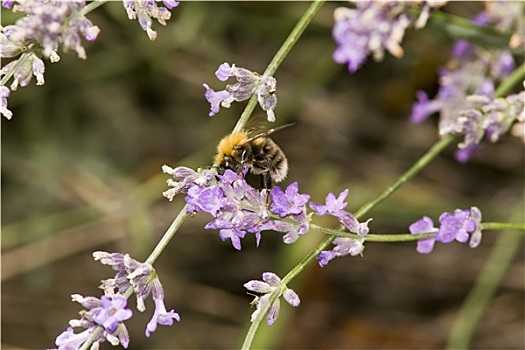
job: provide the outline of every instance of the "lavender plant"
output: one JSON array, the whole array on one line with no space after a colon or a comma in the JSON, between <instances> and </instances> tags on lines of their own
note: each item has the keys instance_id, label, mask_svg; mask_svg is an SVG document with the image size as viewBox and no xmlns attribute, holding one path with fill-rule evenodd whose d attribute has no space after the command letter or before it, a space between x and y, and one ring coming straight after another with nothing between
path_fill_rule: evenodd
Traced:
<instances>
[{"instance_id":1,"label":"lavender plant","mask_svg":"<svg viewBox=\"0 0 525 350\"><path fill-rule=\"evenodd\" d=\"M270 271L262 273L262 280L249 280L243 285L248 291L263 294L252 301L256 308L250 317L251 325L241 348L249 349L262 321L271 326L277 320L281 306L281 296L291 306L298 307L301 301L298 294L288 286L312 261L325 268L334 258L363 255L367 242L417 242L416 252L430 255L436 243L468 242L472 249L480 245L483 230L506 229L525 232L525 224L489 223L482 221L482 210L477 207L454 209L439 216L438 228L428 215L406 226L409 233L387 234L373 233L368 213L414 177L459 137L464 139L458 144L458 161L466 161L484 138L496 143L525 120L524 107L525 91L513 93L511 89L525 78L525 65L516 63L510 50L523 47L523 21L516 17L523 12L523 4L503 4L490 5L470 26L491 25L500 31L512 32L508 50L480 47L463 40L455 44L450 65L440 71L440 87L437 97L431 101L424 92L418 93L418 101L413 105L412 122L420 122L439 111L439 140L389 188L354 212L347 210L349 189L327 195L324 203L315 203L298 182L266 189L255 189L245 179L248 167L239 173L228 169L220 175L214 167L195 169L184 166L163 166L162 171L170 176L164 196L171 201L177 196L184 196L185 205L144 263L140 262L123 253L94 252L93 257L116 271L114 277L102 281L100 297L73 295L72 299L82 305L81 317L70 321L67 329L56 338L55 345L60 349L97 349L103 341L128 348L131 340L124 322L133 317L133 311L127 307L127 299L135 293L138 311L145 311L144 300L151 295L156 308L144 330L149 338L159 325L170 326L182 319L175 310L168 311L164 302L165 292L153 265L186 219L196 215L210 215L204 229L217 231L221 240L230 241L234 249L242 250L245 237L253 235L257 247L265 236L279 231L285 244L293 244L313 230L326 234L324 240L282 278ZM8 120L13 116L6 103L10 92L29 84L34 75L38 85L44 84L44 60L58 61L58 49L75 50L80 58L87 57L79 36L89 41L95 40L100 30L84 16L103 2L22 2L4 1L2 6L28 14L14 25L2 27L1 58L15 58L1 70L0 111ZM402 41L404 33L411 26L421 30L445 2L357 2L355 8L343 7L335 10L333 36L338 46L333 56L335 62L347 64L350 74L359 70L370 55L377 61L382 59L386 51L399 59L403 54ZM220 107L229 108L232 103L249 100L233 131L243 130L257 103L266 112L269 123L277 120L276 71L324 2L316 0L303 15L262 75L229 62L220 64L215 74L221 82L235 77L236 83L226 85L224 90L214 91L204 82L205 98L211 106L209 116L218 115ZM153 1L123 1L129 19L136 19L152 41L158 35L152 29L152 17L163 25L178 2L164 0L164 7ZM316 224L314 217L329 216L336 218L341 225L335 229ZM5 85L12 77L11 87Z\"/></svg>"}]
</instances>

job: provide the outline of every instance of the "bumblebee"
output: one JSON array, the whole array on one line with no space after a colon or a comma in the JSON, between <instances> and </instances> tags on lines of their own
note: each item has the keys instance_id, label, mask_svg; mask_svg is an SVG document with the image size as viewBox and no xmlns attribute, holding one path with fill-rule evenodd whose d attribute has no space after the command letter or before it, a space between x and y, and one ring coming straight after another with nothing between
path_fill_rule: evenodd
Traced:
<instances>
[{"instance_id":1,"label":"bumblebee","mask_svg":"<svg viewBox=\"0 0 525 350\"><path fill-rule=\"evenodd\" d=\"M253 175L261 175L262 188L270 189L274 185L284 180L287 175L288 169L288 162L286 156L278 145L268 136L274 132L293 125L294 124L287 124L252 136L250 131L245 131L235 132L224 137L219 143L217 147L217 153L214 159L214 164L218 169L219 173L223 173L227 168L240 174L246 166Z\"/></svg>"}]
</instances>

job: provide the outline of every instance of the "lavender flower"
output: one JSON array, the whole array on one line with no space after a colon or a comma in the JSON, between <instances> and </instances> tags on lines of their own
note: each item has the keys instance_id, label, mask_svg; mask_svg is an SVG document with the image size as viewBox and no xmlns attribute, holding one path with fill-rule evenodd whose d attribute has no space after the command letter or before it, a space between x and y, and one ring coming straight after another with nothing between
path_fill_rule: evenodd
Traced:
<instances>
[{"instance_id":1,"label":"lavender flower","mask_svg":"<svg viewBox=\"0 0 525 350\"><path fill-rule=\"evenodd\" d=\"M214 173L209 170L205 170L201 172L193 171L195 170L185 167L178 167L174 169L164 164L162 167L163 172L172 175L177 181L170 179L167 180L167 185L173 187L163 193L163 195L171 201L172 201L175 195L179 193L187 193L190 187L195 184L202 186L207 186L211 183L214 178Z\"/></svg>"},{"instance_id":2,"label":"lavender flower","mask_svg":"<svg viewBox=\"0 0 525 350\"><path fill-rule=\"evenodd\" d=\"M139 262L122 253L109 253L100 251L93 253L95 260L100 260L104 265L109 265L117 272L114 278L102 281L101 288L107 292L112 293L116 287L121 295L132 286L137 299L137 309L142 313L145 309L144 301L151 293L155 304L155 309L153 317L146 327L146 336L150 337L150 334L156 330L158 324L163 325L173 325L173 319L180 321L179 315L173 310L167 311L164 304L164 292L160 281L152 265Z\"/></svg>"},{"instance_id":3,"label":"lavender flower","mask_svg":"<svg viewBox=\"0 0 525 350\"><path fill-rule=\"evenodd\" d=\"M298 193L298 183L293 183L284 191L279 188L272 189L269 204L267 190L258 190L249 185L244 178L247 168L240 175L228 169L221 175L210 175L213 171L207 170L196 172L187 168L181 167L173 169L167 166L163 166L164 172L171 174L179 181L168 180L168 185L174 187L163 194L171 200L175 194L181 192L186 193L185 201L189 204L187 211L192 212L206 212L215 218L206 225L205 229L219 229L219 237L224 241L229 239L235 249L241 250L241 240L248 233L255 235L257 247L259 245L262 231L271 230L285 233L282 240L287 244L295 242L299 236L308 232L311 215L306 215L306 204L310 196ZM278 214L284 220L270 220L271 213Z\"/></svg>"},{"instance_id":4,"label":"lavender flower","mask_svg":"<svg viewBox=\"0 0 525 350\"><path fill-rule=\"evenodd\" d=\"M164 291L159 279L155 278L149 283L151 290L152 294L155 305L155 309L154 314L152 318L148 323L146 329L146 336L149 337L156 329L158 324L165 326L173 326L173 319L180 321L180 315L173 310L167 312L164 302Z\"/></svg>"},{"instance_id":5,"label":"lavender flower","mask_svg":"<svg viewBox=\"0 0 525 350\"><path fill-rule=\"evenodd\" d=\"M474 150L479 149L478 145L486 135L493 143L509 130L513 121L523 119L521 112L523 108L523 94L508 96L506 102L503 98L493 102L494 86L510 74L516 65L509 51L495 50L489 51L484 48L477 47L465 41L460 40L455 45L452 51L453 57L445 68L440 69L440 86L437 97L430 101L424 92L417 92L418 102L413 105L411 120L416 123L424 120L430 115L436 112L440 112L439 131L441 137L451 134L464 136L464 140L458 145L459 149L455 156L459 161L466 162ZM485 25L490 24L502 31L517 31L523 25L520 20L524 5L511 2L502 2L488 6L486 11L477 16L473 21L476 25ZM495 111L488 117L487 113L490 109Z\"/></svg>"},{"instance_id":6,"label":"lavender flower","mask_svg":"<svg viewBox=\"0 0 525 350\"><path fill-rule=\"evenodd\" d=\"M0 58L14 58L21 54L19 58L13 60L5 65L0 71L0 78L2 76L0 113L8 119L12 118L12 113L7 108L7 98L9 94L4 85L12 76L13 81L9 88L13 91L19 86L25 87L30 83L32 76L36 77L37 85L43 85L45 68L43 60L39 57L40 53L45 58L56 63L60 58L57 52L60 45L64 51L75 50L79 58L86 59L86 54L81 42L81 36L90 41L94 41L100 30L80 12L85 5L85 1L50 1L27 0L18 2L13 5L14 1L4 1L2 5L6 8L13 7L13 12L24 12L26 15L17 20L14 25L0 26Z\"/></svg>"},{"instance_id":7,"label":"lavender flower","mask_svg":"<svg viewBox=\"0 0 525 350\"><path fill-rule=\"evenodd\" d=\"M472 95L467 97L465 102L467 106L458 113L458 117L455 122L448 125L446 130L451 133L464 135L464 141L458 145L460 150L477 146L486 135L490 142L497 142L511 127L515 121L521 122L525 121L525 90L517 94L510 95L505 98L492 99L481 95Z\"/></svg>"},{"instance_id":8,"label":"lavender flower","mask_svg":"<svg viewBox=\"0 0 525 350\"><path fill-rule=\"evenodd\" d=\"M80 11L85 5L85 1L81 0L77 1L67 1L45 2L34 0L27 0L16 3L13 7L13 12L26 12L25 16L16 21L15 25L9 25L1 29L8 44L26 48L33 44L41 45L43 56L47 58L51 58L52 62L59 59L57 52L58 46L62 45L64 51L71 50L75 50L80 58L86 59L85 51L80 42L80 35L84 36L85 40L91 41L95 40L100 30L89 21ZM1 56L4 57L14 57L12 56Z\"/></svg>"},{"instance_id":9,"label":"lavender flower","mask_svg":"<svg viewBox=\"0 0 525 350\"><path fill-rule=\"evenodd\" d=\"M370 219L363 223L359 223L355 217L343 209L348 205L344 201L349 193L348 188L339 194L337 199L333 193L328 194L325 200L326 204L324 205L316 203L310 203L310 206L318 216L329 215L337 217L341 223L347 228L349 232L356 233L361 236L365 236L369 232L368 223L371 219Z\"/></svg>"},{"instance_id":10,"label":"lavender flower","mask_svg":"<svg viewBox=\"0 0 525 350\"><path fill-rule=\"evenodd\" d=\"M120 323L132 317L132 312L130 309L126 309L127 300L124 296L120 295L116 295L112 297L110 296L102 296L100 300L100 308L93 314L92 318L94 322L98 324L103 326L107 331L111 333L115 331Z\"/></svg>"},{"instance_id":11,"label":"lavender flower","mask_svg":"<svg viewBox=\"0 0 525 350\"><path fill-rule=\"evenodd\" d=\"M12 71L13 81L9 89L15 91L19 85L23 87L28 86L33 76L35 76L38 85L44 85L44 75L45 67L43 61L33 53L28 53L18 60L13 61L4 66L0 71L0 77L8 74ZM7 88L4 86L0 86L2 88Z\"/></svg>"},{"instance_id":12,"label":"lavender flower","mask_svg":"<svg viewBox=\"0 0 525 350\"><path fill-rule=\"evenodd\" d=\"M423 218L415 222L409 226L410 234L420 234L424 233L437 232L437 228L435 228L432 219L426 216L423 217ZM426 254L430 253L433 249L435 241L435 238L430 238L428 239L424 239L418 240L417 245L417 252L422 254Z\"/></svg>"},{"instance_id":13,"label":"lavender flower","mask_svg":"<svg viewBox=\"0 0 525 350\"><path fill-rule=\"evenodd\" d=\"M331 250L321 252L317 257L319 265L323 268L330 261L336 257L340 257L348 255L354 256L361 255L364 249L364 237L369 233L368 223L371 219L361 223L350 213L343 209L348 205L345 201L349 191L346 189L340 193L337 199L333 193L329 193L326 197L324 205L317 203L310 203L310 206L318 216L329 215L337 217L349 232L355 233L363 237L357 239L342 237L336 237L332 243L336 246Z\"/></svg>"},{"instance_id":14,"label":"lavender flower","mask_svg":"<svg viewBox=\"0 0 525 350\"><path fill-rule=\"evenodd\" d=\"M298 194L298 183L294 182L288 186L284 193L281 188L277 186L271 189L270 195L272 202L270 208L271 212L278 214L282 217L289 215L299 214L303 212L306 204L307 204L311 196L304 194Z\"/></svg>"},{"instance_id":15,"label":"lavender flower","mask_svg":"<svg viewBox=\"0 0 525 350\"><path fill-rule=\"evenodd\" d=\"M436 232L434 238L423 239L418 241L417 252L424 254L432 252L435 241L445 243L449 243L455 240L464 243L468 241L471 248L477 247L481 240L482 231L481 218L482 216L480 210L476 207L472 207L468 210L455 209L454 213L444 212L439 219L440 224L439 228L435 228L432 219L426 216L410 225L409 229L412 234L416 234Z\"/></svg>"},{"instance_id":16,"label":"lavender flower","mask_svg":"<svg viewBox=\"0 0 525 350\"><path fill-rule=\"evenodd\" d=\"M107 295L103 296L99 299L91 296L85 297L77 294L73 294L71 299L81 304L86 309L81 312L82 318L79 320L75 319L70 321L70 327L56 338L55 344L57 345L59 350L80 349L91 336L98 325L102 325L105 329L94 341L91 348L97 348L101 342L108 341L115 346L120 344L126 349L129 344L129 335L125 326L122 322L132 317L132 311L125 308L127 302L126 298L120 295ZM79 333L74 333L74 328L85 328L85 330Z\"/></svg>"},{"instance_id":17,"label":"lavender flower","mask_svg":"<svg viewBox=\"0 0 525 350\"><path fill-rule=\"evenodd\" d=\"M10 89L4 86L0 86L0 114L4 115L7 119L11 119L12 117L12 111L7 108L8 101L7 100L10 94Z\"/></svg>"},{"instance_id":18,"label":"lavender flower","mask_svg":"<svg viewBox=\"0 0 525 350\"><path fill-rule=\"evenodd\" d=\"M275 117L274 110L277 103L277 98L275 94L276 88L276 82L275 78L261 76L257 73L244 68L238 67L233 64L223 63L217 70L215 74L218 79L225 82L228 78L233 77L237 80L237 83L226 85L226 89L217 92L210 88L207 84L203 84L206 90L205 96L211 107L209 115L212 116L219 112L221 106L228 109L233 101L239 102L249 99L253 94L257 94L259 104L263 110L267 113L268 121L275 122Z\"/></svg>"},{"instance_id":19,"label":"lavender flower","mask_svg":"<svg viewBox=\"0 0 525 350\"><path fill-rule=\"evenodd\" d=\"M331 250L323 251L318 255L317 259L320 266L323 267L327 265L329 261L330 261L336 257L340 257L348 255L354 256L361 255L364 249L364 242L365 238L355 239L344 237L336 237L332 243L336 246Z\"/></svg>"},{"instance_id":20,"label":"lavender flower","mask_svg":"<svg viewBox=\"0 0 525 350\"><path fill-rule=\"evenodd\" d=\"M152 29L152 19L156 19L162 25L166 25L166 21L171 18L170 10L179 5L179 1L169 0L163 0L163 4L167 7L159 6L156 1L144 0L123 0L123 4L130 20L138 19L140 25L147 34L150 40L155 40L157 36L157 32Z\"/></svg>"},{"instance_id":21,"label":"lavender flower","mask_svg":"<svg viewBox=\"0 0 525 350\"><path fill-rule=\"evenodd\" d=\"M356 2L356 9L351 9L344 7L337 8L334 12L334 19L333 38L339 46L333 54L333 59L338 63L347 63L349 72L354 73L364 63L368 55L372 54L376 61L382 61L385 49L397 58L403 56L403 50L400 45L406 28L410 23L409 17L402 13L404 7L399 2L394 1L390 2Z\"/></svg>"},{"instance_id":22,"label":"lavender flower","mask_svg":"<svg viewBox=\"0 0 525 350\"><path fill-rule=\"evenodd\" d=\"M262 307L266 303L273 293L278 291L279 295L272 304L269 309L266 316L268 325L272 325L278 316L280 308L280 296L282 295L289 304L295 307L299 306L300 302L299 296L292 290L282 283L280 278L275 274L271 272L266 272L262 274L262 281L258 280L252 280L244 284L244 287L250 291L265 294L261 297L257 297L254 301L256 304L256 309L251 316L251 322L253 322L261 311Z\"/></svg>"}]
</instances>

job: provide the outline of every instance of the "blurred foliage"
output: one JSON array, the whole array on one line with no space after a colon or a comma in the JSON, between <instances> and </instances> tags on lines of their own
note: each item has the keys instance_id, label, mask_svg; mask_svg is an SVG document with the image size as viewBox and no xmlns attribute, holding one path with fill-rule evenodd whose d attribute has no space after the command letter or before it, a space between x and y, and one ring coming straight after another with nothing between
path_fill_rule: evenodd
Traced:
<instances>
[{"instance_id":1,"label":"blurred foliage","mask_svg":"<svg viewBox=\"0 0 525 350\"><path fill-rule=\"evenodd\" d=\"M63 54L59 63L46 65L46 85L21 88L8 99L15 116L10 122L2 118L2 348L40 348L53 346L55 337L67 327L68 319L75 318L80 307L70 301L70 294L99 295L97 284L113 272L92 260L91 253L96 250L128 252L137 259L145 259L184 203L181 197L170 203L162 197L167 176L161 173L161 165L199 167L210 166L216 143L232 129L245 104L237 103L210 119L202 82L217 90L223 86L213 75L218 66L226 61L261 73L309 4L301 2L185 2L173 11L166 28L154 23L159 38L151 43L136 21L129 21L121 4L112 1L87 16L102 29L97 41L86 45L88 60L79 60L74 53ZM412 126L407 119L418 88L435 94L437 69L447 61L453 39L433 29L409 30L403 43L405 54L401 60L387 55L381 64L370 60L355 74L349 75L346 68L331 61L335 44L331 38L333 9L346 3L327 2L275 75L278 82L277 123L296 122L296 126L275 134L276 141L289 157L290 171L286 184L295 181L318 202L328 193L350 188L349 209L354 210L387 187L438 139L435 120ZM303 301L297 310L283 305L280 318L263 336L270 348L443 348L452 321L499 233L488 232L479 248L472 250L462 245L441 246L431 256L417 256L414 244L368 244L363 258L338 259L322 270L313 265L291 285ZM203 230L207 217L199 215L187 222L155 265L166 290L166 306L178 310L183 320L172 327L161 327L147 340L143 330L153 311L153 305L130 321L131 348L229 348L239 346L252 310L242 284L270 270L282 275L301 260L322 236L313 231L291 246L285 246L278 235L266 232L258 249L252 237L243 240L243 251L237 252L215 232ZM477 205L484 214L484 221L505 221L515 212L523 213L524 152L519 140L510 137L495 145L489 144L465 166L455 162L451 148L421 174L373 212L372 232L406 232L409 224L425 214L436 219L441 212ZM474 335L472 348L524 348L523 248ZM469 18L480 10L480 3L450 3L445 9ZM4 24L13 19L2 9ZM265 115L256 109L256 119Z\"/></svg>"}]
</instances>

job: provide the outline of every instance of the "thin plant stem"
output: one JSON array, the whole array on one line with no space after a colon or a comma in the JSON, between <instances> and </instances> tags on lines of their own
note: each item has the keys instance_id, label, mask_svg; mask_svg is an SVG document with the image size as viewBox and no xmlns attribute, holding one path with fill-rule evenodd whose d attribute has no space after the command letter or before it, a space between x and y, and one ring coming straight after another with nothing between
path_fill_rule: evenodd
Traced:
<instances>
[{"instance_id":1,"label":"thin plant stem","mask_svg":"<svg viewBox=\"0 0 525 350\"><path fill-rule=\"evenodd\" d=\"M144 263L149 264L153 264L163 251L169 243L187 217L190 215L187 211L188 204L186 204L181 210L159 242L153 251Z\"/></svg>"},{"instance_id":2,"label":"thin plant stem","mask_svg":"<svg viewBox=\"0 0 525 350\"><path fill-rule=\"evenodd\" d=\"M508 46L512 33L499 31L491 27L475 25L471 20L453 14L440 11L435 11L429 19L427 25L430 28L435 28L448 34L455 39L463 39L485 47L494 47L502 49L509 50L509 46ZM512 52L518 55L523 55L523 51L518 49L513 49ZM418 10L412 10L413 13Z\"/></svg>"},{"instance_id":3,"label":"thin plant stem","mask_svg":"<svg viewBox=\"0 0 525 350\"><path fill-rule=\"evenodd\" d=\"M88 4L83 8L79 11L80 15L84 16L99 7L103 5L110 0L96 0Z\"/></svg>"},{"instance_id":4,"label":"thin plant stem","mask_svg":"<svg viewBox=\"0 0 525 350\"><path fill-rule=\"evenodd\" d=\"M423 169L447 147L454 141L455 137L450 135L448 135L435 144L408 170L391 186L388 188L375 199L365 204L355 212L355 217L358 219L367 213L380 203L393 194L398 189L417 174Z\"/></svg>"},{"instance_id":5,"label":"thin plant stem","mask_svg":"<svg viewBox=\"0 0 525 350\"><path fill-rule=\"evenodd\" d=\"M293 29L288 37L275 55L263 74L264 77L272 76L303 33L308 26L315 15L324 3L326 0L317 0L312 3ZM257 96L253 95L250 99L246 107L234 128L233 132L238 132L243 130L255 107L257 102Z\"/></svg>"},{"instance_id":6,"label":"thin plant stem","mask_svg":"<svg viewBox=\"0 0 525 350\"><path fill-rule=\"evenodd\" d=\"M501 97L508 93L513 87L524 80L525 76L525 63L523 63L510 74L498 87L495 92L495 97Z\"/></svg>"}]
</instances>

